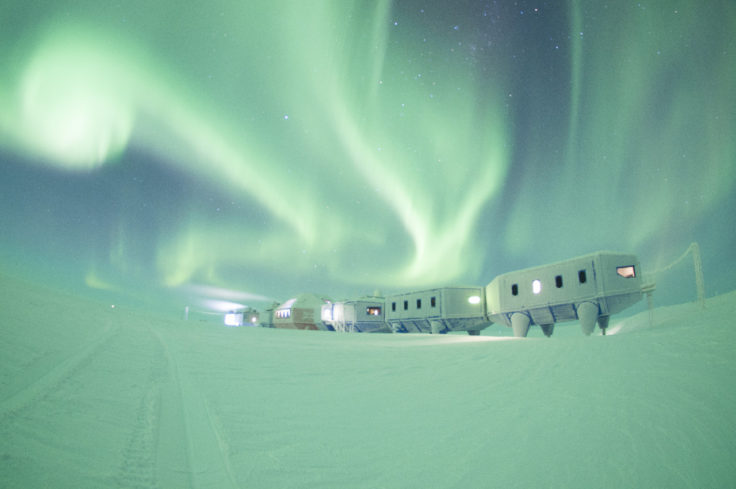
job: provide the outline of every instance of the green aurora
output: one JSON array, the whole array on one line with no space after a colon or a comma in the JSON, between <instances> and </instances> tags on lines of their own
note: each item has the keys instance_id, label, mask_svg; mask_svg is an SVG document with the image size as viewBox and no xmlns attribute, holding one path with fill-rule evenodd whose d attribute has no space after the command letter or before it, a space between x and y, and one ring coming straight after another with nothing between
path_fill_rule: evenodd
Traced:
<instances>
[{"instance_id":1,"label":"green aurora","mask_svg":"<svg viewBox=\"0 0 736 489\"><path fill-rule=\"evenodd\" d=\"M257 302L314 290L342 296L455 283L486 284L497 274L603 248L636 252L650 270L667 263L694 241L701 241L712 284L733 289L735 231L731 225L736 175L736 5L727 0L700 5L689 1L625 2L614 7L602 2L456 3L326 1L304 2L210 2L198 5L140 2L12 2L0 8L0 46L0 154L3 178L1 259L45 273L57 267L68 281L119 293L143 285L162 290L202 286L241 291Z\"/></svg>"}]
</instances>

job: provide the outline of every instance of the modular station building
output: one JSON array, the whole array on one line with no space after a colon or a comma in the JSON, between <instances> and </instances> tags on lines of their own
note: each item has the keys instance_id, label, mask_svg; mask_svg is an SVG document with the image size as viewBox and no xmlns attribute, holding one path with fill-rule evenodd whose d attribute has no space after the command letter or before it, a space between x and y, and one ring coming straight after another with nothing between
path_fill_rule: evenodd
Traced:
<instances>
[{"instance_id":1,"label":"modular station building","mask_svg":"<svg viewBox=\"0 0 736 489\"><path fill-rule=\"evenodd\" d=\"M260 316L259 312L249 307L243 310L233 310L226 313L224 317L224 325L232 327L238 327L246 325L249 326L256 326L260 324L259 321Z\"/></svg>"},{"instance_id":2,"label":"modular station building","mask_svg":"<svg viewBox=\"0 0 736 489\"><path fill-rule=\"evenodd\" d=\"M273 328L279 328L290 329L323 330L334 331L334 328L322 320L322 306L330 301L329 299L315 294L305 293L289 300L280 305L274 310L273 319Z\"/></svg>"},{"instance_id":3,"label":"modular station building","mask_svg":"<svg viewBox=\"0 0 736 489\"><path fill-rule=\"evenodd\" d=\"M557 322L579 320L584 334L590 335L598 324L604 335L611 316L634 304L654 290L654 284L644 284L638 259L632 254L600 251L564 261L502 274L493 279L486 287L471 286L435 288L380 297L378 291L374 296L335 302L326 297L313 294L302 294L279 305L275 304L259 318L262 326L280 328L356 332L424 333L439 334L464 331L471 335L477 335L492 323L500 323L511 327L515 337L526 337L531 325L539 325L546 336L551 336Z\"/></svg>"},{"instance_id":4,"label":"modular station building","mask_svg":"<svg viewBox=\"0 0 736 489\"><path fill-rule=\"evenodd\" d=\"M392 331L398 333L428 333L439 334L454 331L466 331L472 335L478 335L480 331L491 324L485 313L485 295L482 287L445 287L389 296L386 299L386 321L390 326Z\"/></svg>"},{"instance_id":5,"label":"modular station building","mask_svg":"<svg viewBox=\"0 0 736 489\"><path fill-rule=\"evenodd\" d=\"M322 306L322 321L331 326L335 331L348 332L392 332L385 320L385 299L381 297L365 297L360 299L334 302L328 302Z\"/></svg>"},{"instance_id":6,"label":"modular station building","mask_svg":"<svg viewBox=\"0 0 736 489\"><path fill-rule=\"evenodd\" d=\"M531 325L539 325L547 336L551 336L555 323L579 319L583 333L590 336L597 322L604 335L611 315L617 313L639 301L644 293L639 262L635 255L601 251L560 262L508 273L496 277L486 288L486 299L489 318L496 323L502 323L513 328L515 337L525 337Z\"/></svg>"}]
</instances>

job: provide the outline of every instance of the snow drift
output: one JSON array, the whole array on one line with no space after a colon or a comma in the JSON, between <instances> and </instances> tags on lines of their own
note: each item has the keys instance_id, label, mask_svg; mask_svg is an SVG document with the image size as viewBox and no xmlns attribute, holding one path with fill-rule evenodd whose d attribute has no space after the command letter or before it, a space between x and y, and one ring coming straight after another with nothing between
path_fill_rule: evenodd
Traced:
<instances>
[{"instance_id":1,"label":"snow drift","mask_svg":"<svg viewBox=\"0 0 736 489\"><path fill-rule=\"evenodd\" d=\"M425 488L520 487L599 488L644 487L691 488L736 486L736 363L734 359L736 292L708 299L705 310L692 303L656 309L652 325L647 312L611 321L609 336L582 337L576 323L560 326L577 334L516 340L487 334L511 334L510 330L490 327L485 336L359 335L250 328L229 328L103 304L0 276L0 487L138 488L297 488Z\"/></svg>"}]
</instances>

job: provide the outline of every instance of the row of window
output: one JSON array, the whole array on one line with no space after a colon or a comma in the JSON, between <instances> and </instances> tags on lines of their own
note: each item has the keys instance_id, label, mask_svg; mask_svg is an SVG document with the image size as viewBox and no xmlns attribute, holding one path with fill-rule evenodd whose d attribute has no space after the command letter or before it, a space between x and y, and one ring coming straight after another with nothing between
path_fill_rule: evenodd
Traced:
<instances>
[{"instance_id":1,"label":"row of window","mask_svg":"<svg viewBox=\"0 0 736 489\"><path fill-rule=\"evenodd\" d=\"M536 295L541 294L542 286L542 282L538 279L532 280L532 292ZM587 282L587 275L586 270L582 269L578 273L579 284L583 284ZM555 284L556 288L563 288L563 279L562 275L556 275L555 278ZM518 284L512 284L511 288L511 292L513 296L517 296L519 293L519 289Z\"/></svg>"},{"instance_id":2,"label":"row of window","mask_svg":"<svg viewBox=\"0 0 736 489\"><path fill-rule=\"evenodd\" d=\"M616 271L619 276L626 278L632 278L636 277L635 267L633 266L621 266L616 268ZM542 289L542 282L538 279L532 280L532 292L536 295L540 294ZM587 281L587 271L584 269L578 271L578 279L580 284L585 284ZM557 275L555 278L555 284L556 288L563 288L563 279L562 275ZM518 284L512 284L511 289L512 296L517 296L519 293L519 289Z\"/></svg>"},{"instance_id":3,"label":"row of window","mask_svg":"<svg viewBox=\"0 0 736 489\"><path fill-rule=\"evenodd\" d=\"M430 307L435 309L436 305L436 297L432 296L430 300ZM422 298L417 298L416 301L416 309L422 309ZM408 310L409 304L409 300L403 300L403 310ZM395 312L397 309L397 303L392 301L392 312Z\"/></svg>"},{"instance_id":4,"label":"row of window","mask_svg":"<svg viewBox=\"0 0 736 489\"><path fill-rule=\"evenodd\" d=\"M291 309L282 309L280 310L276 310L275 313L275 317L281 319L286 319L290 318L291 314Z\"/></svg>"}]
</instances>

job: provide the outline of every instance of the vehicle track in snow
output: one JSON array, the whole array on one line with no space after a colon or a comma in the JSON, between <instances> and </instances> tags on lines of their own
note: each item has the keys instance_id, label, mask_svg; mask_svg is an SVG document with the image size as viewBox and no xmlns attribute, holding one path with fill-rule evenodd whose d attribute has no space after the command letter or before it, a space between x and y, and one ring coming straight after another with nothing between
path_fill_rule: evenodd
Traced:
<instances>
[{"instance_id":1,"label":"vehicle track in snow","mask_svg":"<svg viewBox=\"0 0 736 489\"><path fill-rule=\"evenodd\" d=\"M159 459L158 454L161 408L162 384L167 374L168 367L162 346L155 335L148 331L152 338L152 342L155 346L151 361L151 365L145 387L135 417L135 421L129 435L128 440L123 450L123 459L120 464L119 473L116 479L118 487L134 489L153 489L162 487L157 480L156 470Z\"/></svg>"},{"instance_id":2,"label":"vehicle track in snow","mask_svg":"<svg viewBox=\"0 0 736 489\"><path fill-rule=\"evenodd\" d=\"M162 487L225 488L239 488L230 460L228 443L215 409L198 387L195 379L191 378L175 349L169 346L163 334L157 331L152 331L161 345L163 357L167 366L166 379L162 384L158 444L158 453L163 456L157 457L157 477ZM177 447L172 451L171 446Z\"/></svg>"}]
</instances>

